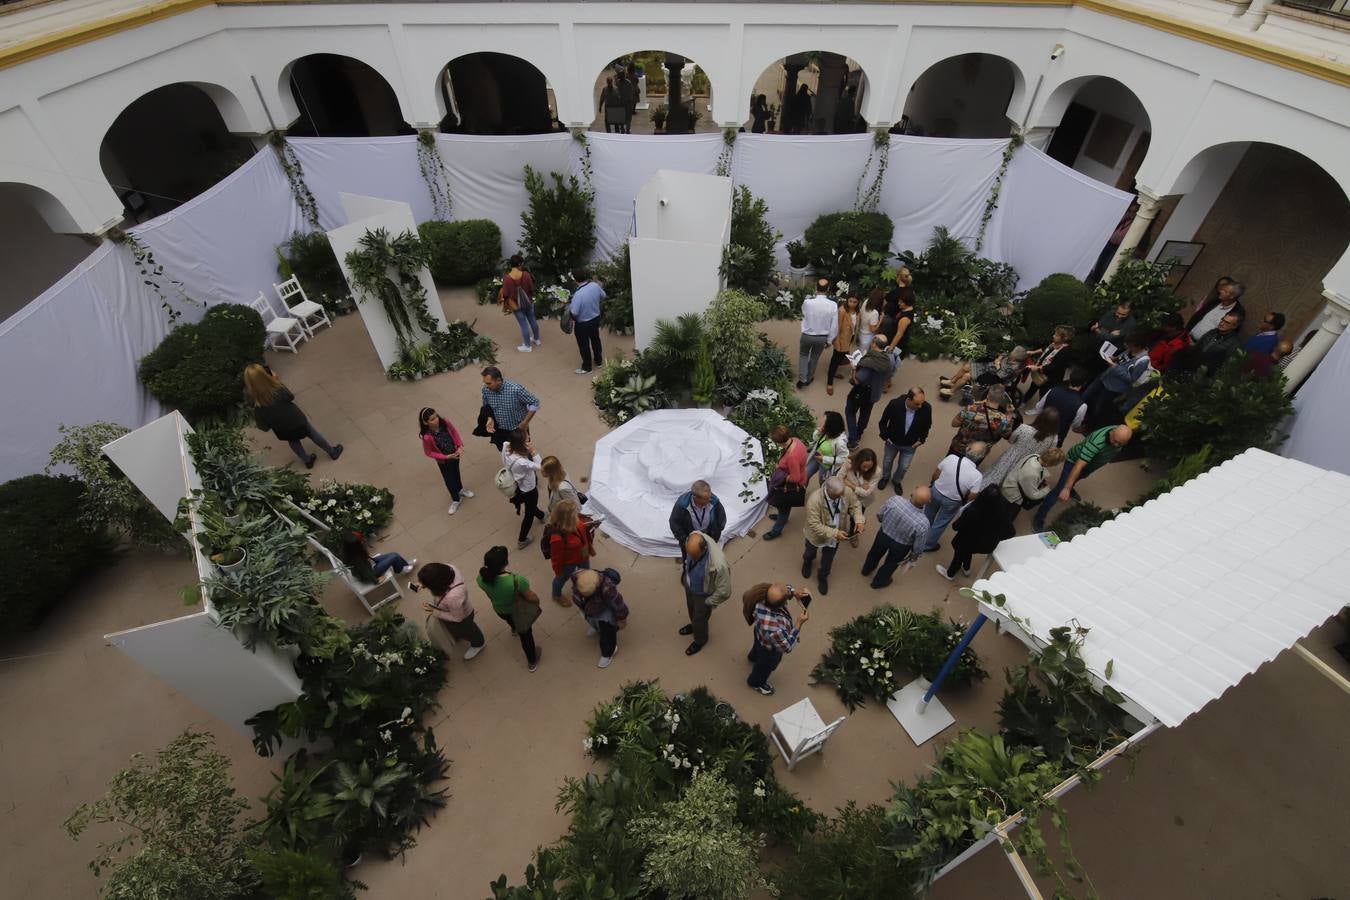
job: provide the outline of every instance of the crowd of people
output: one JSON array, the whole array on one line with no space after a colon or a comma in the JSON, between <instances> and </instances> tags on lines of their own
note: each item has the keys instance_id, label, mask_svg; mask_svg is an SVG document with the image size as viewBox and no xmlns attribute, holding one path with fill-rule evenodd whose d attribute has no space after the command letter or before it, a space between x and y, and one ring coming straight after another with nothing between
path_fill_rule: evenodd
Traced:
<instances>
[{"instance_id":1,"label":"crowd of people","mask_svg":"<svg viewBox=\"0 0 1350 900\"><path fill-rule=\"evenodd\" d=\"M836 381L846 385L843 411L826 410L805 442L780 424L769 435L780 452L767 486L771 542L783 536L794 509L803 508L801 574L825 597L841 545L857 548L870 536L859 570L873 589L885 589L927 553L939 553L950 528L950 560L935 567L948 582L971 572L973 560L1013 535L1022 510L1034 510L1030 526L1041 533L1056 506L1076 500L1084 481L1120 455L1136 436L1137 408L1178 373L1212 372L1239 353L1252 377L1266 377L1291 351L1279 312L1267 313L1258 332L1243 343L1238 336L1244 316L1242 284L1225 278L1187 320L1170 313L1155 332L1139 328L1127 303L1107 311L1090 329L1102 342L1098 374L1073 355L1074 328L1057 325L1040 349L1017 347L993 358L966 361L939 382L939 398L961 400L950 422L955 434L929 477L905 489L913 459L932 434L934 408L917 384L886 403L871 433L871 412L893 385L907 355L916 301L910 272L900 269L893 289L835 299L825 278L803 305L797 388L809 387L827 347L826 396L833 397ZM599 668L610 666L629 615L617 570L595 568L597 519L582 512L588 499L569 478L559 458L538 453L529 430L542 405L537 395L492 365L482 369L481 409L472 435L488 439L502 459L494 484L520 517L516 550L531 546L535 523L544 523L540 551L553 570L549 596L559 607L577 607L600 647ZM669 516L669 533L679 548L680 583L686 599L686 655L698 654L709 641L712 613L732 595L732 566L722 548L728 512L707 481L699 480L674 500ZM342 560L356 579L369 583L414 572L411 588L427 592L428 626L447 645L468 644L462 657L473 660L485 646L463 570L438 561L420 566L396 553L372 553L363 535L353 532L344 538ZM744 619L753 632L748 685L766 696L775 691L768 677L797 644L813 594L785 583L761 582L742 593ZM536 671L542 655L532 629L542 604L528 577L512 569L507 547L492 546L473 582L519 640L529 671ZM245 371L246 390L259 428L276 431L308 468L317 459L299 443L307 437L336 460L344 448L329 444L295 404L295 398L269 369L255 364ZM475 494L460 479L465 440L452 422L429 406L417 414L422 453L435 462L450 498L449 515ZM603 362L598 329L604 289L580 270L570 306L584 373ZM533 281L517 255L503 281L500 302L520 323L523 353L540 345L533 309Z\"/></svg>"}]
</instances>

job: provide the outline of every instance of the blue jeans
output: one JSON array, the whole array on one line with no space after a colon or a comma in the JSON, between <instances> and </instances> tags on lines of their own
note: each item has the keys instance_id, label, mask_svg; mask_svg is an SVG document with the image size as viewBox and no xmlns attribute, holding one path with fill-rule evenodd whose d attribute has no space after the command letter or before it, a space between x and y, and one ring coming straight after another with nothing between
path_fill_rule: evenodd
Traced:
<instances>
[{"instance_id":1,"label":"blue jeans","mask_svg":"<svg viewBox=\"0 0 1350 900\"><path fill-rule=\"evenodd\" d=\"M776 669L783 657L782 652L763 647L757 639L752 637L752 647L746 659L753 663L752 671L747 679L747 684L752 687L762 687L767 683L769 675Z\"/></svg>"},{"instance_id":2,"label":"blue jeans","mask_svg":"<svg viewBox=\"0 0 1350 900\"><path fill-rule=\"evenodd\" d=\"M879 529L865 559L862 573L865 577L876 569L876 573L871 582L873 587L883 587L890 584L895 571L911 552L911 546L898 543ZM880 569L876 568L880 562Z\"/></svg>"},{"instance_id":3,"label":"blue jeans","mask_svg":"<svg viewBox=\"0 0 1350 900\"><path fill-rule=\"evenodd\" d=\"M552 595L554 598L561 596L561 592L568 579L576 572L582 569L590 569L588 560L578 564L568 564L563 566L563 574L552 579Z\"/></svg>"},{"instance_id":4,"label":"blue jeans","mask_svg":"<svg viewBox=\"0 0 1350 900\"><path fill-rule=\"evenodd\" d=\"M769 533L775 536L781 535L789 518L792 507L785 506L781 507L774 507L777 513L777 517L774 521Z\"/></svg>"},{"instance_id":5,"label":"blue jeans","mask_svg":"<svg viewBox=\"0 0 1350 900\"><path fill-rule=\"evenodd\" d=\"M521 330L523 345L528 346L534 341L540 341L540 333L533 304L526 307L520 307L514 312L514 316Z\"/></svg>"},{"instance_id":6,"label":"blue jeans","mask_svg":"<svg viewBox=\"0 0 1350 900\"><path fill-rule=\"evenodd\" d=\"M918 449L914 446L906 447L895 444L889 441L884 441L883 458L880 473L881 482L894 482L898 490ZM892 466L898 456L898 466L892 476Z\"/></svg>"},{"instance_id":7,"label":"blue jeans","mask_svg":"<svg viewBox=\"0 0 1350 900\"><path fill-rule=\"evenodd\" d=\"M933 488L931 501L925 508L925 513L931 525L925 540L924 552L929 552L938 548L941 537L963 504L964 500L948 498Z\"/></svg>"},{"instance_id":8,"label":"blue jeans","mask_svg":"<svg viewBox=\"0 0 1350 900\"><path fill-rule=\"evenodd\" d=\"M372 557L372 567L376 578L381 577L392 568L399 572L406 568L408 563L400 554L391 552L378 554Z\"/></svg>"},{"instance_id":9,"label":"blue jeans","mask_svg":"<svg viewBox=\"0 0 1350 900\"><path fill-rule=\"evenodd\" d=\"M1058 501L1059 495L1064 488L1074 467L1072 463L1066 462L1062 465L1059 478L1055 486L1044 498L1033 517L1033 530L1038 533L1045 530L1047 517L1050 511Z\"/></svg>"}]
</instances>

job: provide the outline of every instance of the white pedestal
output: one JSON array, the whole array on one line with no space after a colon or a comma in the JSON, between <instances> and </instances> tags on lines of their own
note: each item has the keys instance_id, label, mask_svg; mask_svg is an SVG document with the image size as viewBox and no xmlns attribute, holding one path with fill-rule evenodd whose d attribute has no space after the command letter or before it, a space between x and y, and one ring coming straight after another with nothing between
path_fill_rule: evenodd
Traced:
<instances>
[{"instance_id":1,"label":"white pedestal","mask_svg":"<svg viewBox=\"0 0 1350 900\"><path fill-rule=\"evenodd\" d=\"M954 723L955 719L935 696L924 708L922 700L931 683L921 677L907 684L887 702L887 707L918 747Z\"/></svg>"}]
</instances>

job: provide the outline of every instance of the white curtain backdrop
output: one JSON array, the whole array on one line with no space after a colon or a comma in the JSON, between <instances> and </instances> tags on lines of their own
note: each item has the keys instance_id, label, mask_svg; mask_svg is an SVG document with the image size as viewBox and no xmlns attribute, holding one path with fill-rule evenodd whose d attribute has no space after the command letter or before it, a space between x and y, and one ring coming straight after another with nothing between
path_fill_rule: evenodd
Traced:
<instances>
[{"instance_id":1,"label":"white curtain backdrop","mask_svg":"<svg viewBox=\"0 0 1350 900\"><path fill-rule=\"evenodd\" d=\"M813 220L822 214L850 210L854 207L859 177L873 139L870 135L815 136L800 138L750 134L737 134L731 175L737 186L744 185L769 205L769 221L782 235L778 247L780 265L786 267L787 259L783 247L787 242L800 239Z\"/></svg>"},{"instance_id":2,"label":"white curtain backdrop","mask_svg":"<svg viewBox=\"0 0 1350 900\"><path fill-rule=\"evenodd\" d=\"M163 414L160 404L142 389L136 374L138 360L156 346L169 329L157 298L143 287L128 249L105 242L75 269L0 326L0 454L0 481L42 471L59 436L57 428L62 423L73 426L104 420L135 428Z\"/></svg>"},{"instance_id":3,"label":"white curtain backdrop","mask_svg":"<svg viewBox=\"0 0 1350 900\"><path fill-rule=\"evenodd\" d=\"M1350 383L1350 332L1342 334L1299 391L1294 400L1295 413L1288 439L1280 450L1281 455L1302 461L1321 468L1350 474L1350 426L1346 418L1345 384Z\"/></svg>"},{"instance_id":4,"label":"white curtain backdrop","mask_svg":"<svg viewBox=\"0 0 1350 900\"><path fill-rule=\"evenodd\" d=\"M319 209L321 227L327 231L348 223L337 195L342 192L404 202L410 205L417 223L433 218L432 200L418 164L416 135L368 138L323 138L293 139L289 141L302 164L306 181Z\"/></svg>"},{"instance_id":5,"label":"white curtain backdrop","mask_svg":"<svg viewBox=\"0 0 1350 900\"><path fill-rule=\"evenodd\" d=\"M660 169L667 169L713 175L724 142L721 134L657 136L644 135L588 134L591 149L596 219L596 258L607 258L617 251L632 231L634 212L633 203L641 187Z\"/></svg>"},{"instance_id":6,"label":"white curtain backdrop","mask_svg":"<svg viewBox=\"0 0 1350 900\"><path fill-rule=\"evenodd\" d=\"M919 252L926 248L932 237L934 227L942 225L973 248L987 199L999 167L1007 140L961 140L891 135L888 166L882 185L879 209L891 217L895 225L892 249L897 252L908 250Z\"/></svg>"},{"instance_id":7,"label":"white curtain backdrop","mask_svg":"<svg viewBox=\"0 0 1350 900\"><path fill-rule=\"evenodd\" d=\"M528 197L524 184L523 168L527 163L547 178L551 170L571 175L575 170L575 142L569 132L545 135L499 136L438 135L441 154L449 174L452 220L483 218L495 220L502 232L503 253L508 255L518 250L521 230L520 216L528 207Z\"/></svg>"},{"instance_id":8,"label":"white curtain backdrop","mask_svg":"<svg viewBox=\"0 0 1350 900\"><path fill-rule=\"evenodd\" d=\"M261 292L277 312L283 312L272 285L279 281L275 248L297 230L307 230L279 162L270 148L265 148L225 179L202 194L171 211L129 230L151 249L166 271L165 277L180 280L189 298L208 304L229 303L248 304Z\"/></svg>"},{"instance_id":9,"label":"white curtain backdrop","mask_svg":"<svg viewBox=\"0 0 1350 900\"><path fill-rule=\"evenodd\" d=\"M1050 274L1065 272L1081 278L1086 277L1133 197L1062 165L1027 143L1017 150L1003 179L998 206L990 220L981 256L1012 264L1020 275L1019 288L1029 290Z\"/></svg>"}]
</instances>

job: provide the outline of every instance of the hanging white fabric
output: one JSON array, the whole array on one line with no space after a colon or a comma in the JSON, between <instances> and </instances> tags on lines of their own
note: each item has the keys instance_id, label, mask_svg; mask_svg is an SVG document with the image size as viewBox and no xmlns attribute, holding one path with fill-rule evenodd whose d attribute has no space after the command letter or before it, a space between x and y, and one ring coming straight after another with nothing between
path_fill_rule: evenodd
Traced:
<instances>
[{"instance_id":1,"label":"hanging white fabric","mask_svg":"<svg viewBox=\"0 0 1350 900\"><path fill-rule=\"evenodd\" d=\"M907 250L922 252L932 239L934 227L942 226L973 248L988 196L999 168L1007 140L960 140L891 135L889 159L881 190L879 210L892 218L895 228L891 246L896 253ZM870 172L864 182L864 191L871 180Z\"/></svg>"},{"instance_id":2,"label":"hanging white fabric","mask_svg":"<svg viewBox=\"0 0 1350 900\"><path fill-rule=\"evenodd\" d=\"M1350 429L1345 416L1345 385L1350 382L1350 340L1344 332L1315 369L1294 398L1295 413L1288 439L1280 449L1281 455L1330 470L1350 475Z\"/></svg>"},{"instance_id":3,"label":"hanging white fabric","mask_svg":"<svg viewBox=\"0 0 1350 900\"><path fill-rule=\"evenodd\" d=\"M1047 275L1064 272L1082 278L1087 276L1134 196L1116 189L1058 163L1033 146L1025 144L1015 152L1002 183L998 205L988 225L980 256L1012 264L1019 274L1019 288L1025 290L1037 286Z\"/></svg>"},{"instance_id":4,"label":"hanging white fabric","mask_svg":"<svg viewBox=\"0 0 1350 900\"><path fill-rule=\"evenodd\" d=\"M430 192L420 170L416 135L402 136L365 138L299 138L288 140L303 166L305 180L318 205L321 228L329 230L347 223L338 195L344 192L408 203L418 224L434 217Z\"/></svg>"}]
</instances>

